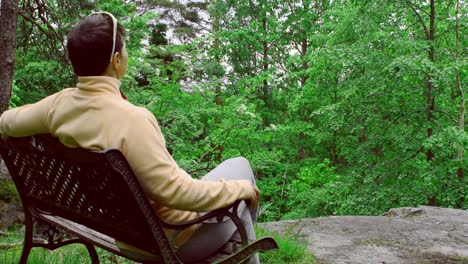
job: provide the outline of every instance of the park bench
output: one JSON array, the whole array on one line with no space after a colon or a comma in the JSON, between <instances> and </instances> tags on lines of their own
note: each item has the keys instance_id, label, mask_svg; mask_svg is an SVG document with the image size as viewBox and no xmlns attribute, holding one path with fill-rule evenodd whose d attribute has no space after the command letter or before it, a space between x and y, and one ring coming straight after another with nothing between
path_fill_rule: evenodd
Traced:
<instances>
[{"instance_id":1,"label":"park bench","mask_svg":"<svg viewBox=\"0 0 468 264\"><path fill-rule=\"evenodd\" d=\"M173 247L163 231L163 227L175 229L182 229L209 219L221 220L228 216L235 223L238 229L229 242L211 256L197 263L243 263L256 253L277 249L277 245L272 237L264 237L253 241L249 241L244 227L237 214L238 201L231 206L210 212L195 220L181 224L166 224L156 216L141 189L129 165L124 157L118 150L94 151L66 147L48 134L20 138L9 138L0 142L0 152L16 186L23 205L25 216L25 237L20 263L26 263L32 247L44 247L50 250L74 243L82 243L87 248L93 264L100 263L94 245L131 260L142 263L182 263L178 258ZM117 246L116 239L139 249L141 252L123 250ZM44 239L39 240L34 238L40 229Z\"/></svg>"}]
</instances>

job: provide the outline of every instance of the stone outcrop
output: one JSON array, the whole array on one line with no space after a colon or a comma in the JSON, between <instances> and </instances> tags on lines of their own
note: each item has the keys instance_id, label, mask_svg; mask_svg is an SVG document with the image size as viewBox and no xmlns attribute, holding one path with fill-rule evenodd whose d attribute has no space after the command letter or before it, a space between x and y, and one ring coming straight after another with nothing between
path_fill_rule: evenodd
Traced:
<instances>
[{"instance_id":1,"label":"stone outcrop","mask_svg":"<svg viewBox=\"0 0 468 264\"><path fill-rule=\"evenodd\" d=\"M263 223L260 226L272 231L298 238L306 243L309 251L315 255L319 263L334 263L384 264L419 263L423 264L468 263L468 210L462 210L423 206L416 208L402 208L392 209L382 216L336 216Z\"/></svg>"},{"instance_id":2,"label":"stone outcrop","mask_svg":"<svg viewBox=\"0 0 468 264\"><path fill-rule=\"evenodd\" d=\"M0 180L6 180L6 179L10 180L11 178L8 170L3 160L3 158L2 160L0 156Z\"/></svg>"},{"instance_id":3,"label":"stone outcrop","mask_svg":"<svg viewBox=\"0 0 468 264\"><path fill-rule=\"evenodd\" d=\"M2 159L0 157L0 222L0 230L3 230L15 224L20 224L24 222L24 216L19 199L16 192L12 181L8 171Z\"/></svg>"},{"instance_id":4,"label":"stone outcrop","mask_svg":"<svg viewBox=\"0 0 468 264\"><path fill-rule=\"evenodd\" d=\"M23 211L21 207L15 203L6 203L0 202L0 230L3 230L8 228L14 225L15 224L23 224L24 222L24 215Z\"/></svg>"}]
</instances>

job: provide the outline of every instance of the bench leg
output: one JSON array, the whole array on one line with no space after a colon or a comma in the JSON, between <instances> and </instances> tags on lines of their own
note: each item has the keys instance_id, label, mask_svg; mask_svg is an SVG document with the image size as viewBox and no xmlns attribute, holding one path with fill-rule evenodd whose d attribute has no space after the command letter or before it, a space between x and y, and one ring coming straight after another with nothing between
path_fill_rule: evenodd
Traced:
<instances>
[{"instance_id":1,"label":"bench leg","mask_svg":"<svg viewBox=\"0 0 468 264\"><path fill-rule=\"evenodd\" d=\"M86 247L91 258L92 262L92 264L99 264L99 260L98 255L93 245L92 245L88 243L83 243Z\"/></svg>"},{"instance_id":2,"label":"bench leg","mask_svg":"<svg viewBox=\"0 0 468 264\"><path fill-rule=\"evenodd\" d=\"M24 243L22 252L21 257L19 263L22 264L26 264L33 245L33 224L32 217L28 210L24 210L25 218L25 228Z\"/></svg>"},{"instance_id":3,"label":"bench leg","mask_svg":"<svg viewBox=\"0 0 468 264\"><path fill-rule=\"evenodd\" d=\"M99 264L99 258L97 253L93 245L80 239L74 239L61 242L61 241L57 242L53 241L53 238L49 237L49 243L34 243L33 240L34 223L32 214L27 210L24 210L25 218L25 227L24 244L19 264L27 264L28 258L30 254L31 250L33 246L46 248L50 250L55 250L55 249L69 244L76 243L81 243L85 245L91 258L92 264Z\"/></svg>"}]
</instances>

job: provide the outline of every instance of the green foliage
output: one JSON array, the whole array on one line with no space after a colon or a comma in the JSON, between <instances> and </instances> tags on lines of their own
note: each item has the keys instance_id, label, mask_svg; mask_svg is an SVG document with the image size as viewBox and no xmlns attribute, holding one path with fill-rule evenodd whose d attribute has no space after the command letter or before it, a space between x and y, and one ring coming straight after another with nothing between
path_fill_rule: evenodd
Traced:
<instances>
[{"instance_id":1,"label":"green foliage","mask_svg":"<svg viewBox=\"0 0 468 264\"><path fill-rule=\"evenodd\" d=\"M18 98L16 104L19 105L27 104L36 102L48 95L56 92L67 86L71 86L71 81L73 78L70 72L65 71L60 63L56 61L30 61L29 58L34 56L31 54L24 57L22 56L17 60L15 72L15 83L18 89L14 91ZM57 73L61 73L59 79Z\"/></svg>"},{"instance_id":2,"label":"green foliage","mask_svg":"<svg viewBox=\"0 0 468 264\"><path fill-rule=\"evenodd\" d=\"M280 235L276 233L273 233L265 229L257 227L255 230L258 237L267 236L272 236L277 242L279 247L280 248L276 251L265 253L260 253L260 262L264 263L273 264L295 263L298 264L310 264L315 263L315 257L311 254L307 252L307 248L306 244L288 235Z\"/></svg>"},{"instance_id":3,"label":"green foliage","mask_svg":"<svg viewBox=\"0 0 468 264\"><path fill-rule=\"evenodd\" d=\"M171 1L148 1L149 5L180 13L186 19L172 28L170 24L156 18L169 19L169 11L157 15L150 11L139 13L139 3L111 0L96 2L96 8L114 13L127 29L128 36L129 68L122 87L131 102L149 109L156 116L166 138L167 147L181 166L196 177L202 176L226 158L243 156L250 160L262 191L261 221L327 215L358 214L380 214L392 207L427 205L468 208L467 161L468 137L465 129L459 126L461 110L461 99L467 96L456 87L465 87L467 82L467 62L466 49L456 48L455 5L450 1L437 1L434 12L436 37L428 40L430 5L424 5L417 1L245 1L215 1L187 6ZM50 59L60 57L48 45L18 50L15 75L14 99L12 106L33 102L64 87L73 86L74 78L63 61ZM210 33L204 30L197 33L203 16L195 15L194 10L205 10L211 18ZM62 24L65 29L79 18L71 12ZM169 37L171 29L179 33L176 45ZM459 27L459 36L466 36L466 27ZM466 38L461 37L459 47L466 47ZM51 49L49 58L41 51ZM458 149L463 149L463 157L458 157ZM19 33L27 33L28 27L23 27ZM456 173L460 171L466 172L464 178ZM459 13L467 7L462 2ZM434 59L428 55L433 49Z\"/></svg>"},{"instance_id":4,"label":"green foliage","mask_svg":"<svg viewBox=\"0 0 468 264\"><path fill-rule=\"evenodd\" d=\"M328 183L335 182L337 177L334 171L336 169L331 166L330 161L327 159L320 163L315 166L301 166L300 170L296 177L291 180L290 181L287 187L287 191L288 195L286 204L287 208L292 208L291 212L287 213L282 216L283 219L300 218L308 216L317 216L322 215L322 213L316 214L310 214L311 211L321 212L325 212L327 208L323 208L316 203L323 204L323 207L329 206L320 200L320 196L311 197L310 193L322 193ZM311 164L312 162L306 162L302 161L306 164Z\"/></svg>"},{"instance_id":5,"label":"green foliage","mask_svg":"<svg viewBox=\"0 0 468 264\"><path fill-rule=\"evenodd\" d=\"M205 67L205 71L208 76L222 77L225 73L225 71L222 66L218 63L214 62L208 62Z\"/></svg>"},{"instance_id":6,"label":"green foliage","mask_svg":"<svg viewBox=\"0 0 468 264\"><path fill-rule=\"evenodd\" d=\"M11 95L9 105L10 109L11 108L17 107L21 101L20 96L19 98L18 93L20 93L20 88L15 84L17 83L13 82L12 87Z\"/></svg>"}]
</instances>

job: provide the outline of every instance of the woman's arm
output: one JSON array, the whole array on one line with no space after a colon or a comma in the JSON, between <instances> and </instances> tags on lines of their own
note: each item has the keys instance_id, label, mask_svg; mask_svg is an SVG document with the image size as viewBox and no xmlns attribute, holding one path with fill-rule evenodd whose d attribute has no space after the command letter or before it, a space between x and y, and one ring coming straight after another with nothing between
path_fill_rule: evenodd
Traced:
<instances>
[{"instance_id":1,"label":"woman's arm","mask_svg":"<svg viewBox=\"0 0 468 264\"><path fill-rule=\"evenodd\" d=\"M230 205L236 201L241 199L256 200L258 195L251 182L247 180L234 180L226 181L222 180L217 182L203 181L194 179L179 167L166 149L164 138L154 117L151 113L147 112L144 116L140 115L132 118L131 126L128 126L127 131L121 131L127 134L121 150L128 161L146 194L149 198L161 205L176 209L188 211L209 211Z\"/></svg>"},{"instance_id":2,"label":"woman's arm","mask_svg":"<svg viewBox=\"0 0 468 264\"><path fill-rule=\"evenodd\" d=\"M58 94L54 94L36 103L23 106L6 111L0 116L0 132L3 137L11 136L16 137L28 136L36 134L46 133L50 133L48 122L48 114L52 104L55 100Z\"/></svg>"}]
</instances>

